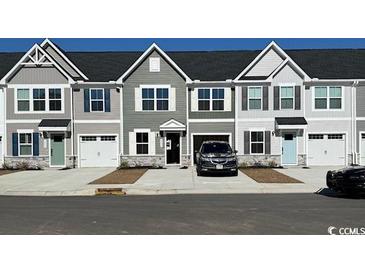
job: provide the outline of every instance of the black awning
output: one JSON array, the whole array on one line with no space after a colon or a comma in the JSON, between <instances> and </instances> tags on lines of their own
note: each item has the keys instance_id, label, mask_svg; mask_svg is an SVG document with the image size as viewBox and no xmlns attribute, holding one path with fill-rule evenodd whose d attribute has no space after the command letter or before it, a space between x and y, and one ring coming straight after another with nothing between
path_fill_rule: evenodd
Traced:
<instances>
[{"instance_id":1,"label":"black awning","mask_svg":"<svg viewBox=\"0 0 365 274\"><path fill-rule=\"evenodd\" d=\"M69 124L71 120L69 119L42 119L39 125L39 127L67 127Z\"/></svg>"},{"instance_id":2,"label":"black awning","mask_svg":"<svg viewBox=\"0 0 365 274\"><path fill-rule=\"evenodd\" d=\"M281 125L307 125L307 122L305 118L303 117L276 117L275 120L276 124Z\"/></svg>"}]
</instances>

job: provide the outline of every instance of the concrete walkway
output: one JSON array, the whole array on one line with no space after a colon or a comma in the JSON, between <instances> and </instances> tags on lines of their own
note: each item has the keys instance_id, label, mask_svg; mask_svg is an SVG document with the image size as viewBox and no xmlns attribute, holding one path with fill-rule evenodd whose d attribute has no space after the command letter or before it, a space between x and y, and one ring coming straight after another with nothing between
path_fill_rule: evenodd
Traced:
<instances>
[{"instance_id":1,"label":"concrete walkway","mask_svg":"<svg viewBox=\"0 0 365 274\"><path fill-rule=\"evenodd\" d=\"M71 169L67 170L49 169L38 171L23 171L1 176L0 177L0 195L10 195L33 196L61 196L84 195L95 195L95 185L88 185L88 183L113 171L115 168L83 168L81 169Z\"/></svg>"},{"instance_id":2,"label":"concrete walkway","mask_svg":"<svg viewBox=\"0 0 365 274\"><path fill-rule=\"evenodd\" d=\"M258 183L241 172L235 177L220 176L198 177L194 168L183 169L171 168L160 170L148 170L145 175L138 180L135 184L123 185L123 189L128 195L148 194L152 195L159 194L195 194L208 193L206 194L219 193L225 194L232 193L314 193L326 187L325 178L327 170L337 168L331 167L316 167L309 169L304 169L299 167L284 169L276 169L278 171L295 178L304 182L304 184L266 184Z\"/></svg>"}]
</instances>

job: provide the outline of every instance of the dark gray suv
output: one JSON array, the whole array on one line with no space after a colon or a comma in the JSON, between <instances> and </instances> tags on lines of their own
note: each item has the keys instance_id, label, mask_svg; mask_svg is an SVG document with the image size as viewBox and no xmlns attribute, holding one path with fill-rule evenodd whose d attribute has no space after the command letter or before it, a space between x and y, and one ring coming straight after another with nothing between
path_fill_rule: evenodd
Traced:
<instances>
[{"instance_id":1,"label":"dark gray suv","mask_svg":"<svg viewBox=\"0 0 365 274\"><path fill-rule=\"evenodd\" d=\"M197 175L201 176L203 172L224 172L232 174L234 176L238 176L238 163L235 150L234 152L227 142L219 141L204 141L199 150L196 154L196 165Z\"/></svg>"}]
</instances>

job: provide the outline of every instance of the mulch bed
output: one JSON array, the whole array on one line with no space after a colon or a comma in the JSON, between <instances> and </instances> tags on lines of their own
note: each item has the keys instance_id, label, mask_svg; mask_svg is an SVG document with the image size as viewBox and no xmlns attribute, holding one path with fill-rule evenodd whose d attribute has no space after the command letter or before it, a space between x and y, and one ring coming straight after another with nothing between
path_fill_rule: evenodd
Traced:
<instances>
[{"instance_id":1,"label":"mulch bed","mask_svg":"<svg viewBox=\"0 0 365 274\"><path fill-rule=\"evenodd\" d=\"M10 174L12 173L19 172L18 170L14 170L0 169L0 176Z\"/></svg>"},{"instance_id":2,"label":"mulch bed","mask_svg":"<svg viewBox=\"0 0 365 274\"><path fill-rule=\"evenodd\" d=\"M88 184L132 184L136 182L148 169L146 168L132 168L130 169L124 169L116 170L102 177L97 179L90 183Z\"/></svg>"},{"instance_id":3,"label":"mulch bed","mask_svg":"<svg viewBox=\"0 0 365 274\"><path fill-rule=\"evenodd\" d=\"M268 168L242 168L239 170L254 180L259 183L280 183L284 184L297 183L303 183L303 182L272 169Z\"/></svg>"}]
</instances>

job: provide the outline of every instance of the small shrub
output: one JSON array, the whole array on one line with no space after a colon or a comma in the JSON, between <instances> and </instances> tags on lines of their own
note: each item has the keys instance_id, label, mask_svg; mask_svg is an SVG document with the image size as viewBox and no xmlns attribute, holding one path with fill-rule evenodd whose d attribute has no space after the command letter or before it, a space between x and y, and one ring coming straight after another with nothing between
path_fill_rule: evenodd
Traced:
<instances>
[{"instance_id":1,"label":"small shrub","mask_svg":"<svg viewBox=\"0 0 365 274\"><path fill-rule=\"evenodd\" d=\"M130 167L128 161L125 160L121 161L121 162L118 169L125 169Z\"/></svg>"}]
</instances>

